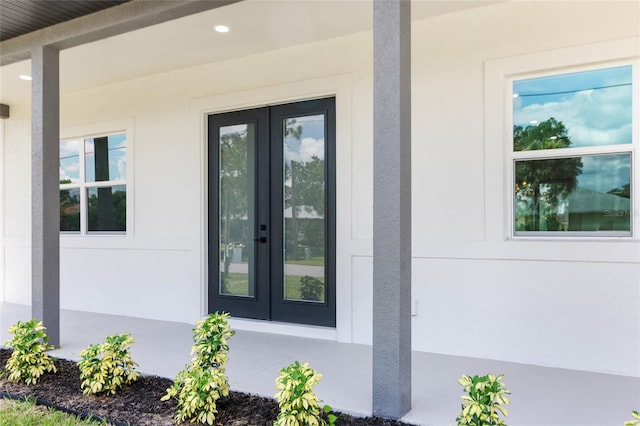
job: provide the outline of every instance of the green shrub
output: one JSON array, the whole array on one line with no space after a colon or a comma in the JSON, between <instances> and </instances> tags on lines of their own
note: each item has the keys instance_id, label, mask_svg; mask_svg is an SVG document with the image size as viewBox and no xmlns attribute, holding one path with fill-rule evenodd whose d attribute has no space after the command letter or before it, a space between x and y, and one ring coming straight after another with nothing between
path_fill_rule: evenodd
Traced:
<instances>
[{"instance_id":1,"label":"green shrub","mask_svg":"<svg viewBox=\"0 0 640 426\"><path fill-rule=\"evenodd\" d=\"M160 399L164 401L176 396L178 403L178 409L174 418L177 424L187 421L205 423L213 426L217 412L217 400L229 395L229 387L225 369L221 367L205 369L199 366L189 365L176 376L173 386L167 389L167 394Z\"/></svg>"},{"instance_id":2,"label":"green shrub","mask_svg":"<svg viewBox=\"0 0 640 426\"><path fill-rule=\"evenodd\" d=\"M500 404L510 404L510 400L505 395L510 393L501 381L504 376L502 375L497 376L490 374L483 376L472 376L464 375L459 379L459 383L464 387L464 391L469 395L462 395L462 411L459 417L457 417L458 426L466 425L477 426L506 426L506 423L499 417L500 413L506 417L508 414L506 409Z\"/></svg>"},{"instance_id":3,"label":"green shrub","mask_svg":"<svg viewBox=\"0 0 640 426\"><path fill-rule=\"evenodd\" d=\"M81 358L77 363L82 381L81 386L84 394L95 394L105 392L113 395L123 386L131 383L139 378L139 373L134 370L137 365L130 356L129 349L134 340L129 333L108 335L102 344L92 344L80 353Z\"/></svg>"},{"instance_id":4,"label":"green shrub","mask_svg":"<svg viewBox=\"0 0 640 426\"><path fill-rule=\"evenodd\" d=\"M177 424L187 421L213 424L217 413L217 399L228 396L229 388L225 367L228 359L228 348L227 340L236 333L230 329L228 322L229 314L216 312L205 319L197 322L194 331L191 363L178 373L173 384L161 399L163 401L176 397L178 404L177 413L174 418Z\"/></svg>"},{"instance_id":5,"label":"green shrub","mask_svg":"<svg viewBox=\"0 0 640 426\"><path fill-rule=\"evenodd\" d=\"M331 425L335 424L336 416L330 413L332 407L325 405L322 409L320 401L313 391L313 387L321 380L322 375L310 368L308 364L296 361L289 366L282 369L276 383L277 392L274 398L278 401L280 412L273 426L319 426L328 424L322 415L327 413L328 423Z\"/></svg>"},{"instance_id":6,"label":"green shrub","mask_svg":"<svg viewBox=\"0 0 640 426\"><path fill-rule=\"evenodd\" d=\"M193 336L194 344L191 350L192 358L192 365L199 366L205 369L210 368L223 367L228 362L228 348L227 340L236 333L229 328L228 319L231 317L229 313L216 313L209 315L206 319L196 322L196 326L193 330L194 334Z\"/></svg>"},{"instance_id":7,"label":"green shrub","mask_svg":"<svg viewBox=\"0 0 640 426\"><path fill-rule=\"evenodd\" d=\"M305 275L300 279L301 299L311 301L321 301L323 294L324 286L323 282L313 277Z\"/></svg>"},{"instance_id":8,"label":"green shrub","mask_svg":"<svg viewBox=\"0 0 640 426\"><path fill-rule=\"evenodd\" d=\"M624 426L640 426L640 412L638 411L633 411L631 414L634 419L627 421L624 424Z\"/></svg>"},{"instance_id":9,"label":"green shrub","mask_svg":"<svg viewBox=\"0 0 640 426\"><path fill-rule=\"evenodd\" d=\"M46 372L56 372L57 370L52 360L46 352L48 350L53 349L53 346L48 344L48 337L46 334L46 329L41 322L33 319L26 322L19 321L14 325L9 328L8 333L13 336L4 345L14 350L6 364L6 370L10 373L8 377L9 381L23 382L28 385L37 383L40 376Z\"/></svg>"}]
</instances>

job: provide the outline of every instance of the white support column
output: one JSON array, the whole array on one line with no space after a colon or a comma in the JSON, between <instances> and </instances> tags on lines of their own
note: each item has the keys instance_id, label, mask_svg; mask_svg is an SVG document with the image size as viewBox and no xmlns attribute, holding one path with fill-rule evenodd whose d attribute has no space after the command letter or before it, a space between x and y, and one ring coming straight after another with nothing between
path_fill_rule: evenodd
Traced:
<instances>
[{"instance_id":1,"label":"white support column","mask_svg":"<svg viewBox=\"0 0 640 426\"><path fill-rule=\"evenodd\" d=\"M400 418L411 409L411 188L411 111L410 0L374 0L373 40L374 88L374 190L373 215L373 414L391 418Z\"/></svg>"},{"instance_id":2,"label":"white support column","mask_svg":"<svg viewBox=\"0 0 640 426\"><path fill-rule=\"evenodd\" d=\"M32 317L43 321L52 345L59 346L60 342L59 271L59 152L59 50L49 47L38 46L32 50L32 172L32 249Z\"/></svg>"}]
</instances>

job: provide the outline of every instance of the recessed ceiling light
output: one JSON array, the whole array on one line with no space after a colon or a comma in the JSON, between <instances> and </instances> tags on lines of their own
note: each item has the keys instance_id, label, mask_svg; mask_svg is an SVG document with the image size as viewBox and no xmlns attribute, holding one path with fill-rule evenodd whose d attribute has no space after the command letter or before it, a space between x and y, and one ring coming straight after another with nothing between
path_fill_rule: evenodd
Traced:
<instances>
[{"instance_id":1,"label":"recessed ceiling light","mask_svg":"<svg viewBox=\"0 0 640 426\"><path fill-rule=\"evenodd\" d=\"M32 77L28 75L23 75L25 74L21 75L18 77L22 80L28 81L32 80Z\"/></svg>"},{"instance_id":2,"label":"recessed ceiling light","mask_svg":"<svg viewBox=\"0 0 640 426\"><path fill-rule=\"evenodd\" d=\"M215 31L221 33L225 33L229 32L230 28L224 25L216 25L214 28Z\"/></svg>"}]
</instances>

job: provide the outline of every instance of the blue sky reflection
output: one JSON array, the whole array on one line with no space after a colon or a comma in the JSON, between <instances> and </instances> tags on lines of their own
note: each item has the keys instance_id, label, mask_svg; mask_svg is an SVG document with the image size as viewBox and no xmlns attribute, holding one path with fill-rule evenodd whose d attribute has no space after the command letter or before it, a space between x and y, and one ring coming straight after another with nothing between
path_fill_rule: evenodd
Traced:
<instances>
[{"instance_id":1,"label":"blue sky reflection","mask_svg":"<svg viewBox=\"0 0 640 426\"><path fill-rule=\"evenodd\" d=\"M306 162L315 156L322 160L324 159L324 114L305 116L288 119L286 121L295 120L295 126L301 126L302 131L299 138L291 136L285 137L284 144L284 158L286 163L290 163L291 161Z\"/></svg>"},{"instance_id":2,"label":"blue sky reflection","mask_svg":"<svg viewBox=\"0 0 640 426\"><path fill-rule=\"evenodd\" d=\"M549 76L513 81L513 125L529 126L546 120L552 117L563 122L567 128L573 147L597 146L619 144L630 144L632 140L632 66L619 67Z\"/></svg>"},{"instance_id":3,"label":"blue sky reflection","mask_svg":"<svg viewBox=\"0 0 640 426\"><path fill-rule=\"evenodd\" d=\"M513 124L525 127L535 125L552 117L563 123L567 129L572 148L615 145L632 143L632 66L623 66L602 69L553 75L513 81ZM578 186L600 192L605 192L628 185L631 179L631 154L610 155L582 156L583 170L578 177Z\"/></svg>"}]
</instances>

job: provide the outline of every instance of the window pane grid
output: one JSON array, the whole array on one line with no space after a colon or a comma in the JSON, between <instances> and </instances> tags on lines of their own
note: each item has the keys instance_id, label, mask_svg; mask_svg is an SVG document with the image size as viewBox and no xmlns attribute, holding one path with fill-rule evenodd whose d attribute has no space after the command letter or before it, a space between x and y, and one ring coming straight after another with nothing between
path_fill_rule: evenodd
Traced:
<instances>
[{"instance_id":1,"label":"window pane grid","mask_svg":"<svg viewBox=\"0 0 640 426\"><path fill-rule=\"evenodd\" d=\"M102 233L122 234L126 232L126 176L127 160L126 133L122 132L107 135L65 140L60 142L60 232L84 235Z\"/></svg>"},{"instance_id":2,"label":"window pane grid","mask_svg":"<svg viewBox=\"0 0 640 426\"><path fill-rule=\"evenodd\" d=\"M638 131L632 110L632 98L637 95L632 90L632 71L638 72L630 65L532 77L513 81L512 137L510 141L513 235L534 237L631 237L633 229L634 196L633 171L635 151L633 141Z\"/></svg>"}]
</instances>

